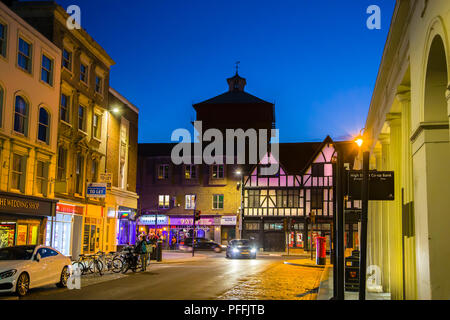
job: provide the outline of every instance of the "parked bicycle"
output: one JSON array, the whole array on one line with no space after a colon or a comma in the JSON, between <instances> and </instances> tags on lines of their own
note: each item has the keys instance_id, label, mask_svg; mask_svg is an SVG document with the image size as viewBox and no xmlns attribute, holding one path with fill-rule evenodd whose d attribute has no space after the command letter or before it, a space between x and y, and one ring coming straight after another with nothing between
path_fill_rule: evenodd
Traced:
<instances>
[{"instance_id":1,"label":"parked bicycle","mask_svg":"<svg viewBox=\"0 0 450 320\"><path fill-rule=\"evenodd\" d=\"M80 254L78 260L73 262L72 264L74 268L78 268L81 272L82 276L83 275L90 273L98 273L99 275L103 275L102 270L103 272L103 264L101 260L100 262L99 255L95 254L90 255Z\"/></svg>"},{"instance_id":2,"label":"parked bicycle","mask_svg":"<svg viewBox=\"0 0 450 320\"><path fill-rule=\"evenodd\" d=\"M122 271L124 262L120 254L115 252L111 252L107 253L99 251L98 253L99 257L99 261L100 260L107 271L111 271L115 273L118 273Z\"/></svg>"}]
</instances>

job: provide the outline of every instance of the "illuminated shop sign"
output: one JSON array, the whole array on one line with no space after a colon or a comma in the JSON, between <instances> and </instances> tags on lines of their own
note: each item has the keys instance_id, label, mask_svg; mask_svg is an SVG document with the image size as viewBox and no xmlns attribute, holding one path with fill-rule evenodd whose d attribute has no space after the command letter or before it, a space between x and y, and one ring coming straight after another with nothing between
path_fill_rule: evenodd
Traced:
<instances>
[{"instance_id":1,"label":"illuminated shop sign","mask_svg":"<svg viewBox=\"0 0 450 320\"><path fill-rule=\"evenodd\" d=\"M223 225L236 225L236 217L235 215L233 216L223 216L222 215L221 220L220 224Z\"/></svg>"},{"instance_id":2,"label":"illuminated shop sign","mask_svg":"<svg viewBox=\"0 0 450 320\"><path fill-rule=\"evenodd\" d=\"M14 196L7 193L0 193L0 212L6 213L10 213L29 214L47 216L51 216L54 211L55 207L54 203L58 201L53 200L41 200L36 197L26 197Z\"/></svg>"},{"instance_id":3,"label":"illuminated shop sign","mask_svg":"<svg viewBox=\"0 0 450 320\"><path fill-rule=\"evenodd\" d=\"M146 215L139 217L139 224L142 225L155 225L155 215ZM168 223L168 217L164 215L158 215L157 218L157 225L167 225Z\"/></svg>"},{"instance_id":4,"label":"illuminated shop sign","mask_svg":"<svg viewBox=\"0 0 450 320\"><path fill-rule=\"evenodd\" d=\"M193 225L193 217L171 217L170 220L170 224L173 225ZM196 223L199 225L214 225L215 223L214 217L201 217L199 221Z\"/></svg>"}]
</instances>

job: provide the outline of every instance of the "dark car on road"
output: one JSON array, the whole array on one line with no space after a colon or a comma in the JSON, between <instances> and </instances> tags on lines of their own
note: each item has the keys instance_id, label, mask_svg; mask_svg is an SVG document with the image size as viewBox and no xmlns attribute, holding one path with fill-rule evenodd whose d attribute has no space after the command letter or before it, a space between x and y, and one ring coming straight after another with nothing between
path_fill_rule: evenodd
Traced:
<instances>
[{"instance_id":1,"label":"dark car on road","mask_svg":"<svg viewBox=\"0 0 450 320\"><path fill-rule=\"evenodd\" d=\"M195 238L194 243L194 249L197 250L209 250L214 251L218 253L222 251L222 246L214 241L203 238ZM193 239L191 238L186 238L183 244L180 244L180 248L181 250L192 251L192 245Z\"/></svg>"},{"instance_id":2,"label":"dark car on road","mask_svg":"<svg viewBox=\"0 0 450 320\"><path fill-rule=\"evenodd\" d=\"M235 239L230 241L227 247L226 252L226 258L230 258L247 257L254 259L256 258L257 252L257 247L253 242L253 241L246 239Z\"/></svg>"}]
</instances>

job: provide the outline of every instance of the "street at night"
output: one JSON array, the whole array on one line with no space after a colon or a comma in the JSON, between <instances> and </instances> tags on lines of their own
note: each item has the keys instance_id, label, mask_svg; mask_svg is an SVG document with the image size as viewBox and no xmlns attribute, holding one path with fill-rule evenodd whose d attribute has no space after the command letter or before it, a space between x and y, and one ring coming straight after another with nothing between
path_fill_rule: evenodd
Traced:
<instances>
[{"instance_id":1,"label":"street at night","mask_svg":"<svg viewBox=\"0 0 450 320\"><path fill-rule=\"evenodd\" d=\"M28 296L22 299L71 300L159 300L217 300L273 299L277 300L288 299L293 300L312 299L321 277L323 269L290 265L283 264L287 257L262 255L255 259L225 259L224 254L206 253L200 253L207 257L191 262L181 262L162 264L151 264L147 271L134 273L130 271L124 275L103 275L104 279L98 279L101 283L84 285L78 290L59 289L54 286L48 286L31 290ZM282 288L289 287L293 289L287 292L281 291L277 287L273 287L274 283L289 280L281 284ZM270 271L274 269L282 268L283 279L276 273ZM0 299L18 299L17 297L9 295L1 295ZM119 279L113 280L105 280L112 277Z\"/></svg>"}]
</instances>

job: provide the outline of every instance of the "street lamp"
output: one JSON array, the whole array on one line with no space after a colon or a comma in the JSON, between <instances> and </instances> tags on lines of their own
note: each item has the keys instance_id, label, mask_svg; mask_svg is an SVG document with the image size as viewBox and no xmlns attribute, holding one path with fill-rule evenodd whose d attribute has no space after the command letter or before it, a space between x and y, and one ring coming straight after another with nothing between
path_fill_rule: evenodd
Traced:
<instances>
[{"instance_id":1,"label":"street lamp","mask_svg":"<svg viewBox=\"0 0 450 320\"><path fill-rule=\"evenodd\" d=\"M366 282L367 254L367 235L368 213L369 187L369 178L368 174L369 166L369 160L370 152L363 149L364 140L361 134L355 139L355 142L362 151L363 160L362 169L363 178L362 182L361 203L361 223L360 262L359 289L359 300L365 300Z\"/></svg>"},{"instance_id":2,"label":"street lamp","mask_svg":"<svg viewBox=\"0 0 450 320\"><path fill-rule=\"evenodd\" d=\"M239 239L242 239L242 230L243 222L242 224L243 214L243 200L244 194L243 185L244 181L243 180L243 176L242 171L238 169L239 170L236 170L235 174L240 177L240 184L239 186L241 190L240 199L240 207L239 226Z\"/></svg>"}]
</instances>

